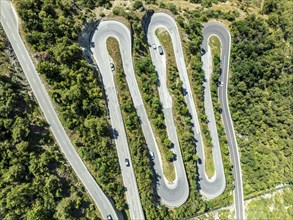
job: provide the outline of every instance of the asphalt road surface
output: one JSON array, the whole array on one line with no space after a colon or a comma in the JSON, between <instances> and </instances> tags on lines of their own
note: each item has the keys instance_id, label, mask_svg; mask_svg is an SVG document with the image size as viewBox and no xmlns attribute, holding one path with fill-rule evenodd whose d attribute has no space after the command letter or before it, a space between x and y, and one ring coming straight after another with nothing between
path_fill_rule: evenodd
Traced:
<instances>
[{"instance_id":1,"label":"asphalt road surface","mask_svg":"<svg viewBox=\"0 0 293 220\"><path fill-rule=\"evenodd\" d=\"M168 183L163 175L161 158L143 103L134 74L131 53L131 34L125 25L115 21L103 21L99 25L93 36L94 47L92 51L101 71L106 92L112 126L117 131L116 145L124 183L131 216L132 219L145 219L140 201L135 176L131 164L131 160L127 141L110 64L110 59L106 47L106 40L109 36L113 36L119 41L124 69L132 98L141 121L142 129L150 151L154 152L154 162L158 180L158 192L164 204L173 207L181 206L188 198L189 190L175 127L172 117L172 100L166 87L162 87L160 94L164 108L168 134L174 143L174 153L178 156L174 164L176 169L176 180L172 183ZM53 133L66 158L94 201L104 218L110 214L114 219L123 218L115 209L107 197L100 188L81 160L70 141L54 109L46 91L18 32L17 20L13 12L9 1L0 0L1 23L14 50L21 66L36 98ZM220 195L225 189L225 178L222 170L223 168L220 151L213 150L213 156L216 167L216 175L209 181L204 170L204 154L200 129L185 65L180 36L175 21L168 15L161 13L153 14L149 27L148 39L150 44L160 44L155 35L155 30L159 27L165 28L171 36L180 77L187 92L185 97L188 108L192 116L194 134L198 141L197 150L199 157L203 162L199 170L200 180L200 191L208 198L214 198ZM238 149L232 121L229 110L227 97L228 75L231 37L225 26L217 22L208 22L203 31L204 40L202 47L208 52L208 37L213 34L219 37L222 44L221 63L222 71L221 80L224 84L219 89L219 100L223 109L222 117L228 139L229 148L233 165L233 169L235 185L234 195L237 219L244 219L244 208L242 182L241 170ZM164 73L166 69L166 60L156 52L151 51L152 57L158 70L160 80L164 81ZM130 167L126 166L125 161L126 157L130 162ZM162 62L155 62L161 58Z\"/></svg>"},{"instance_id":2,"label":"asphalt road surface","mask_svg":"<svg viewBox=\"0 0 293 220\"><path fill-rule=\"evenodd\" d=\"M102 215L106 219L107 215L111 215L114 219L118 219L118 215L114 207L98 185L87 169L72 145L52 105L51 101L30 57L26 48L18 32L17 20L11 6L10 1L0 0L0 16L1 23L11 44L28 81L37 100L46 119L49 124L54 136L62 150L66 158L75 172L94 201Z\"/></svg>"},{"instance_id":3,"label":"asphalt road surface","mask_svg":"<svg viewBox=\"0 0 293 220\"><path fill-rule=\"evenodd\" d=\"M205 113L207 117L207 123L208 127L212 140L211 142L212 146L207 146L212 148L213 162L215 166L214 169L214 175L209 179L207 180L212 181L216 178L218 173L222 173L220 174L224 176L224 170L221 156L220 147L219 137L218 135L214 111L210 87L212 71L212 55L209 47L208 52L206 52L202 57L203 69L205 73L205 81L203 84L204 90L203 88L204 94L204 105ZM202 170L205 166L205 160L203 160L202 165ZM215 157L220 155L220 158Z\"/></svg>"},{"instance_id":4,"label":"asphalt road surface","mask_svg":"<svg viewBox=\"0 0 293 220\"><path fill-rule=\"evenodd\" d=\"M184 58L180 36L176 23L173 18L166 14L162 13L156 13L152 15L147 31L148 31L148 43L151 44L156 43L155 37L150 35L151 32L153 36L156 28L163 28L168 31L171 37L177 66L179 73L180 78L183 83L183 88L186 91L185 98L186 103L192 118L193 129L195 138L198 142L197 143L197 153L202 163L198 164L199 170L198 170L200 179L199 183L201 193L209 199L214 198L220 195L224 191L225 187L225 179L221 157L220 151L216 151L214 155L216 164L216 173L215 177L211 181L207 177L204 168L204 151L202 138L199 125L198 118L193 98L185 63ZM157 62L157 66L158 65L162 65L162 62ZM153 62L156 62L154 59Z\"/></svg>"},{"instance_id":5,"label":"asphalt road surface","mask_svg":"<svg viewBox=\"0 0 293 220\"><path fill-rule=\"evenodd\" d=\"M183 204L187 200L189 193L189 188L184 165L182 157L179 143L178 139L172 111L173 103L172 98L167 87L166 64L165 53L161 54L157 46L161 44L155 34L156 29L161 25L160 17L156 17L160 14L154 14L148 25L148 30L147 34L148 42L153 63L155 67L158 74L159 85L158 89L161 103L162 103L163 111L168 135L173 145L173 152L176 156L176 159L173 163L175 167L176 173L176 178L174 183L165 182L165 186L158 191L161 198L162 202L168 206L178 206ZM157 166L156 170L163 168ZM180 185L175 183L180 182Z\"/></svg>"},{"instance_id":6,"label":"asphalt road surface","mask_svg":"<svg viewBox=\"0 0 293 220\"><path fill-rule=\"evenodd\" d=\"M117 98L115 94L116 100L114 105L112 102L110 96L116 93L113 76L110 67L110 57L104 55L108 53L106 49L106 39L110 36L114 36L120 43L120 51L122 58L123 66L131 96L141 122L141 126L150 152L153 152L154 156L153 162L156 172L158 194L159 194L162 202L168 206L173 207L177 207L183 204L188 199L189 189L180 150L174 149L177 159L175 163L176 173L176 179L170 184L163 175L161 156L152 130L137 83L134 73L132 60L130 31L122 24L116 21L102 21L99 25L93 37L94 47L92 51L97 62L102 75L104 86L108 100L108 104L111 118L115 117L119 114L121 115ZM122 154L121 158L128 157L130 158L130 155L124 153L128 151L128 147L127 142L124 136L125 135L122 118L120 118L115 121L111 119L112 126L118 133L117 141L121 138L125 139L122 144L123 148L117 144L118 155ZM131 196L129 207L131 211L135 205L140 204L138 193L137 196ZM176 129L175 134L171 132L169 136L176 137ZM169 114L167 118L172 118L172 114L168 111ZM133 188L134 181L129 185ZM124 172L122 167L122 175L125 176ZM131 173L131 169L126 169ZM168 122L173 123L170 119ZM134 190L131 194L135 194ZM111 93L109 88L111 88Z\"/></svg>"},{"instance_id":7,"label":"asphalt road surface","mask_svg":"<svg viewBox=\"0 0 293 220\"><path fill-rule=\"evenodd\" d=\"M116 134L115 142L122 174L124 185L126 189L126 195L131 219L144 219L144 215L140 200L136 179L133 169L125 130L116 90L115 85L114 76L111 69L110 63L112 62L108 52L106 42L109 37L113 37L117 39L119 43L123 66L126 77L135 107L138 108L142 102L134 74L131 49L131 38L130 31L126 26L119 22L115 21L101 21L94 33L92 39L92 45L94 45L91 49L95 60L97 63L101 73L107 100L107 101L112 127ZM126 166L125 159L129 160L131 166Z\"/></svg>"},{"instance_id":8,"label":"asphalt road surface","mask_svg":"<svg viewBox=\"0 0 293 220\"><path fill-rule=\"evenodd\" d=\"M203 33L203 43L202 45L203 49L207 51L207 54L210 53L208 46L208 40L210 36L215 35L220 38L221 44L221 63L222 73L220 77L220 81L223 82L223 86L219 86L219 100L222 110L222 119L224 124L225 130L227 136L230 155L233 166L234 184L235 185L234 192L234 197L236 213L236 219L245 219L245 213L243 196L242 179L240 160L237 143L232 120L229 109L227 93L229 76L229 61L230 57L231 37L229 32L223 24L219 22L209 22L204 26Z\"/></svg>"}]
</instances>

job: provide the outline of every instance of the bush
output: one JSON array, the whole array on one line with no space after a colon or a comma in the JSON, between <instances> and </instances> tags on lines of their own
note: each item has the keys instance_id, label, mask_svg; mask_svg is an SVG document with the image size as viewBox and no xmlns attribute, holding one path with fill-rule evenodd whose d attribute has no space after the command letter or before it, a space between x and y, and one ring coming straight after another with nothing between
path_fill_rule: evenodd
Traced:
<instances>
[{"instance_id":1,"label":"bush","mask_svg":"<svg viewBox=\"0 0 293 220\"><path fill-rule=\"evenodd\" d=\"M122 10L118 7L114 7L112 10L113 14L116 15L120 15L121 11Z\"/></svg>"},{"instance_id":2,"label":"bush","mask_svg":"<svg viewBox=\"0 0 293 220\"><path fill-rule=\"evenodd\" d=\"M136 0L133 4L133 9L135 10L139 9L143 7L143 5L142 1Z\"/></svg>"}]
</instances>

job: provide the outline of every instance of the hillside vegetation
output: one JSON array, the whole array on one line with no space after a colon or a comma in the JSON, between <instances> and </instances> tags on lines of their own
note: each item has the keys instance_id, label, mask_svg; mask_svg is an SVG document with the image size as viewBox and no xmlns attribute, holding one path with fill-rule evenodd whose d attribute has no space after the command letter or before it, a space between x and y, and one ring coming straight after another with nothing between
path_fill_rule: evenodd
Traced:
<instances>
[{"instance_id":1,"label":"hillside vegetation","mask_svg":"<svg viewBox=\"0 0 293 220\"><path fill-rule=\"evenodd\" d=\"M83 58L81 49L78 43L78 35L80 34L82 25L86 20L86 8L90 1L78 1L75 3L71 1L37 0L35 1L25 0L17 2L17 9L22 20L22 27L25 33L24 35L38 61L37 66L38 72L42 74L50 89L49 94L57 106L62 123L68 130L68 132L81 157L105 193L113 198L116 206L119 210L123 210L127 207L124 196L124 188L122 184L122 178L115 146L112 139L112 130L108 121L106 112L107 110L99 76L87 62Z\"/></svg>"},{"instance_id":2,"label":"hillside vegetation","mask_svg":"<svg viewBox=\"0 0 293 220\"><path fill-rule=\"evenodd\" d=\"M289 21L292 25L292 17L287 10L289 6L285 5L286 1L265 1L262 12L268 16L267 20L252 14L243 20L235 21L231 24L232 40L231 75L229 94L230 105L237 135L240 149L242 166L244 181L244 192L246 196L261 191L267 190L283 183L292 183L293 178L292 161L292 145L293 117L291 108L292 104L292 67L292 31Z\"/></svg>"},{"instance_id":3,"label":"hillside vegetation","mask_svg":"<svg viewBox=\"0 0 293 220\"><path fill-rule=\"evenodd\" d=\"M290 188L285 188L277 191L270 194L264 195L245 202L245 206L248 208L246 209L247 215L247 219L252 219L256 217L256 215L258 219L281 219L279 220L287 219L291 219L293 215L293 194L292 187L288 187Z\"/></svg>"},{"instance_id":4,"label":"hillside vegetation","mask_svg":"<svg viewBox=\"0 0 293 220\"><path fill-rule=\"evenodd\" d=\"M1 26L0 27L0 65L1 69L0 78L0 172L0 219L91 219L97 219L98 213L94 205L71 169L65 160L53 138L33 96L31 91L18 63L17 63ZM8 54L13 54L9 57L14 60L11 66Z\"/></svg>"},{"instance_id":5,"label":"hillside vegetation","mask_svg":"<svg viewBox=\"0 0 293 220\"><path fill-rule=\"evenodd\" d=\"M244 195L249 196L272 188L283 183L292 183L293 177L292 162L292 143L293 119L291 106L292 102L292 49L293 37L292 30L293 18L290 10L293 6L292 2L283 0L248 1L244 2L233 0L223 4L218 3L197 13L200 22L216 19L228 25L231 33L232 43L230 65L230 78L228 91L230 108L235 128L240 151L244 183ZM198 29L195 25L194 32L189 33L186 24L194 24L195 20L191 19L190 12L185 13L186 9L179 13L177 7L177 21L187 32L192 39L189 43L190 54L197 54L200 46L196 44ZM199 95L203 78L199 57L195 58L189 55L191 66L195 72L195 90ZM191 0L188 2L201 2ZM169 4L164 5L170 8Z\"/></svg>"},{"instance_id":6,"label":"hillside vegetation","mask_svg":"<svg viewBox=\"0 0 293 220\"><path fill-rule=\"evenodd\" d=\"M154 107L148 113L161 129L161 142L168 139L165 134L159 101L151 95L157 96L155 86L157 78L151 65L146 39L141 24L142 17L152 10L173 13L180 29L183 42L185 57L198 108L203 105L202 98L202 84L204 76L200 59L201 29L205 22L216 19L226 24L230 29L232 40L231 57L230 62L229 103L239 146L241 158L245 196L250 196L284 183L292 184L293 177L292 162L292 133L293 129L292 100L292 14L289 9L293 7L292 1L278 0L221 1L217 0L161 1L152 0L140 1L111 1L113 5L107 0L68 0L64 1L48 0L19 0L15 1L21 20L21 31L36 61L37 69L42 75L63 123L73 143L93 175L106 194L110 196L119 210L125 211L127 207L116 150L112 137L112 130L107 117L107 110L99 73L83 59L78 40L82 27L87 21L96 20L96 7L100 6L100 17L110 15L127 22L132 29L135 70L143 88L151 94L144 95ZM85 196L81 187L76 182L72 173L65 165L49 133L45 122L41 120L35 102L25 93L26 89L6 76L1 76L1 120L1 147L0 206L0 216L19 219L29 216L48 216L52 219L96 218L96 211ZM193 143L181 89L181 82L174 83L172 93L179 102L175 114L183 116L177 118L181 148L190 188L190 197L184 205L175 209L169 209L159 204L159 199L153 192L151 177L153 176L148 159L139 161L139 157L143 157L147 154L139 125L122 71L116 78L121 90L127 91L119 97L129 105L123 107L123 116L128 122L126 126L143 206L147 219L167 219L182 218L233 203L232 191L233 187L231 166L227 144L221 144L227 184L224 194L214 200L206 201L197 190L196 148L190 147ZM169 78L178 79L178 74L175 68ZM3 66L3 70L11 71L6 61ZM143 182L143 168L147 174ZM220 137L224 135L222 127ZM16 185L20 186L14 191Z\"/></svg>"}]
</instances>

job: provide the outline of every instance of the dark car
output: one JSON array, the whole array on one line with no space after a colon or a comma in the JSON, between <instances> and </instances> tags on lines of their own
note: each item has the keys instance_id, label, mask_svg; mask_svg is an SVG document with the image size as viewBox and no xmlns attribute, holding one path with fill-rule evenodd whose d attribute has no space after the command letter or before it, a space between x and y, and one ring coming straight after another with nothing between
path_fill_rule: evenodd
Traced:
<instances>
[{"instance_id":1,"label":"dark car","mask_svg":"<svg viewBox=\"0 0 293 220\"><path fill-rule=\"evenodd\" d=\"M164 54L163 50L161 46L158 46L158 50L161 56L162 55Z\"/></svg>"},{"instance_id":2,"label":"dark car","mask_svg":"<svg viewBox=\"0 0 293 220\"><path fill-rule=\"evenodd\" d=\"M130 165L129 159L126 158L125 161L126 166L129 167Z\"/></svg>"},{"instance_id":3,"label":"dark car","mask_svg":"<svg viewBox=\"0 0 293 220\"><path fill-rule=\"evenodd\" d=\"M201 53L203 56L206 52L202 47L201 52Z\"/></svg>"}]
</instances>

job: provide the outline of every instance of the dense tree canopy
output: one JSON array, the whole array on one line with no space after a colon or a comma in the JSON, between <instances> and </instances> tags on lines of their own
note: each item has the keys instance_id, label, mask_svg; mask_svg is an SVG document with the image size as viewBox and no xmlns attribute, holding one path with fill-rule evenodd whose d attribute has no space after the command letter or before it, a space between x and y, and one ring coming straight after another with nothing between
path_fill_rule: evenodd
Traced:
<instances>
[{"instance_id":1,"label":"dense tree canopy","mask_svg":"<svg viewBox=\"0 0 293 220\"><path fill-rule=\"evenodd\" d=\"M211 7L212 3L225 2L217 0L190 0L189 2L201 4L205 7L184 12L173 4L160 3L160 7L166 8L173 12L182 30L188 66L194 91L199 101L202 95L202 83L204 76L200 59L201 30L202 24L210 19L219 19L231 24L232 45L229 90L229 102L241 153L245 196L274 187L278 184L292 182L292 153L291 147L292 125L291 94L288 86L292 81L292 58L290 54L292 50L292 31L290 25L291 17L286 0L265 0L259 15L249 14L245 7L241 18L238 11L228 12ZM22 20L26 39L38 60L37 69L44 77L50 88L50 96L57 105L63 124L67 127L75 145L98 182L106 193L113 198L118 208L124 210L126 205L116 150L112 140L112 130L107 119L106 105L98 73L82 59L82 52L77 42L78 36L90 10L98 6L111 7L110 1L106 0L93 1L89 0L24 0L17 3L18 12ZM1 172L0 193L1 203L0 216L5 213L7 218L15 218L42 219L42 215L54 218L72 219L85 216L93 207L88 205L81 189L67 180L71 174L64 165L44 122L38 119L35 104L28 95L23 95L12 80L6 77L1 77L0 90L0 132L1 162ZM222 148L227 184L227 190L220 198L205 202L197 191L196 152L190 145L193 141L190 129L190 120L183 98L177 70L173 69L172 76L174 80L170 88L176 101L175 114L183 113L177 119L181 149L191 190L189 199L183 206L171 211L162 206L154 206L154 198L151 189L152 172L149 167L144 183L142 166L148 167L148 159L137 161L147 154L139 125L139 121L128 93L121 95L122 102L121 107L125 115L125 125L128 132L136 135L129 136L131 153L135 161L135 171L137 176L143 207L148 218L180 218L231 203L232 182L228 150L226 145ZM159 130L164 147L169 147L160 102L157 93L158 78L151 61L145 36L141 26L141 18L132 10L115 7L112 12L129 20L132 28L135 70L138 78L143 82L141 89L145 101L149 107L148 112L155 128ZM127 90L123 73L119 76L121 88ZM133 5L134 9L141 8L141 1L135 1ZM157 4L156 0L147 0L146 3ZM219 133L224 136L222 127ZM13 191L16 185L20 186Z\"/></svg>"},{"instance_id":2,"label":"dense tree canopy","mask_svg":"<svg viewBox=\"0 0 293 220\"><path fill-rule=\"evenodd\" d=\"M4 51L10 50L1 26L0 28L0 66L2 71L0 75L0 181L0 218L7 219L73 219L90 219L97 218L97 212L94 206L89 199L81 184L76 178L73 172L68 166L58 147L53 139L49 130L48 126L41 115L36 102L27 86L24 76L16 67L18 64L11 65L7 55Z\"/></svg>"},{"instance_id":3,"label":"dense tree canopy","mask_svg":"<svg viewBox=\"0 0 293 220\"><path fill-rule=\"evenodd\" d=\"M244 181L244 191L246 195L272 188L279 184L292 182L293 178L292 173L292 122L293 122L291 105L292 99L290 92L289 85L292 80L290 50L289 33L293 30L289 28L290 16L292 22L292 16L284 8L284 1L265 1L264 12L269 14L268 20L252 15L243 20L232 22L232 49L231 70L232 74L230 92L230 104L241 153L241 158ZM272 23L272 19L278 20L283 23Z\"/></svg>"},{"instance_id":4,"label":"dense tree canopy","mask_svg":"<svg viewBox=\"0 0 293 220\"><path fill-rule=\"evenodd\" d=\"M71 1L39 0L35 1L25 0L17 3L17 8L20 16L24 23L25 36L33 51L39 59L36 70L45 76L50 88L49 92L51 97L57 105L60 113L63 124L69 129L73 138L73 142L77 147L82 157L105 192L113 198L117 206L121 209L126 208L124 194L124 190L121 184L121 175L115 147L111 139L112 130L107 119L105 102L98 74L92 68L83 58L81 49L77 42L81 27L86 18L82 11L88 8L104 4L110 1ZM21 131L21 135L25 135L25 131Z\"/></svg>"}]
</instances>

